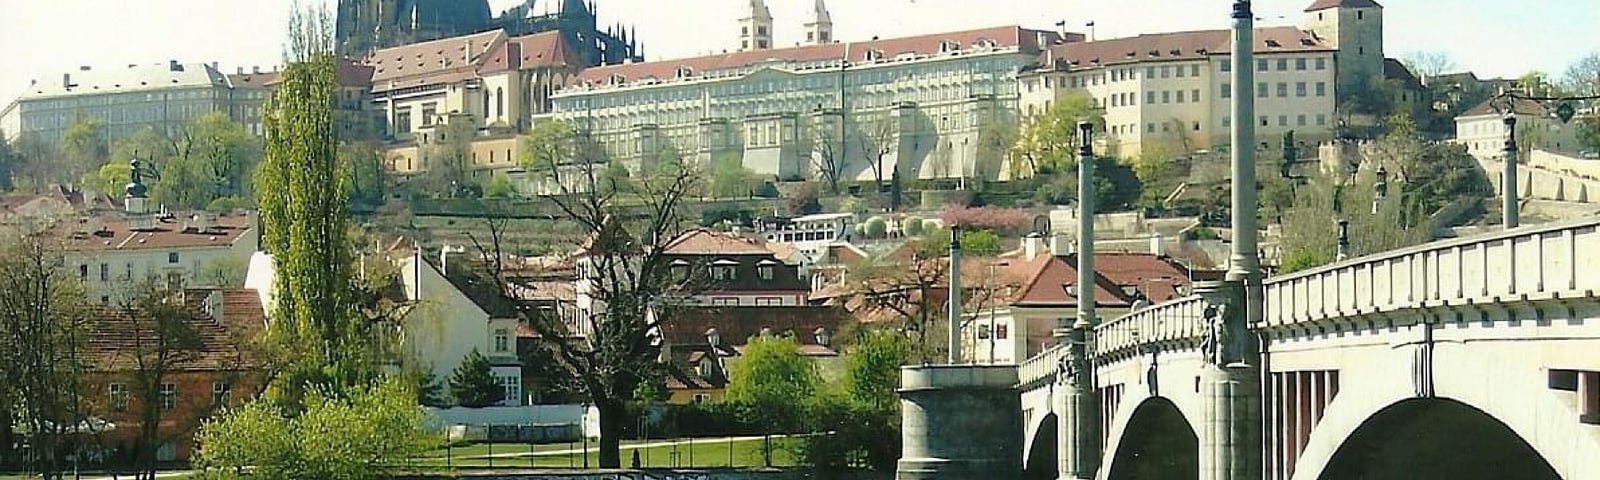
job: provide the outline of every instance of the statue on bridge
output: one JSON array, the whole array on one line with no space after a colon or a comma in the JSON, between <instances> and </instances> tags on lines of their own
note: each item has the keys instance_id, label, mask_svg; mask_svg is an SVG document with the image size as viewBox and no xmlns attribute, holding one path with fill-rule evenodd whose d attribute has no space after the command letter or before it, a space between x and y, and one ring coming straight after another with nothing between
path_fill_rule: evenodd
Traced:
<instances>
[{"instance_id":1,"label":"statue on bridge","mask_svg":"<svg viewBox=\"0 0 1600 480\"><path fill-rule=\"evenodd\" d=\"M1064 385L1070 385L1075 384L1076 378L1076 372L1073 363L1072 355L1064 355L1059 358L1057 368L1056 379L1057 383Z\"/></svg>"},{"instance_id":2,"label":"statue on bridge","mask_svg":"<svg viewBox=\"0 0 1600 480\"><path fill-rule=\"evenodd\" d=\"M1233 313L1228 305L1224 303L1211 303L1203 311L1204 329L1201 348L1204 359L1207 363L1224 366L1239 359L1238 348L1232 330L1228 325L1228 314Z\"/></svg>"}]
</instances>

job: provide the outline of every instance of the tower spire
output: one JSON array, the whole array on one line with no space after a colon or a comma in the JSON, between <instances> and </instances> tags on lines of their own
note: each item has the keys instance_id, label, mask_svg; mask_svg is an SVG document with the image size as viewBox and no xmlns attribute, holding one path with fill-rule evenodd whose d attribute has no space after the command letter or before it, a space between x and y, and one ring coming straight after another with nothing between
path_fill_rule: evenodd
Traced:
<instances>
[{"instance_id":1,"label":"tower spire","mask_svg":"<svg viewBox=\"0 0 1600 480\"><path fill-rule=\"evenodd\" d=\"M749 4L745 16L739 20L740 26L740 51L771 49L772 45L772 34L773 18L764 0L748 0Z\"/></svg>"},{"instance_id":2,"label":"tower spire","mask_svg":"<svg viewBox=\"0 0 1600 480\"><path fill-rule=\"evenodd\" d=\"M815 0L813 15L804 26L806 31L806 44L818 44L816 45L831 43L833 25L830 14L824 0Z\"/></svg>"}]
</instances>

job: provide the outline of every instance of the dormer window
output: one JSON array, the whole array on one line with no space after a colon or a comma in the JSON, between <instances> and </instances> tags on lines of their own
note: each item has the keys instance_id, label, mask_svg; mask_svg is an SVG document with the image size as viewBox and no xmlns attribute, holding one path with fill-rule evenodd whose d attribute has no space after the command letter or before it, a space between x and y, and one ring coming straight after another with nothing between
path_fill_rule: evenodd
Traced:
<instances>
[{"instance_id":1,"label":"dormer window","mask_svg":"<svg viewBox=\"0 0 1600 480\"><path fill-rule=\"evenodd\" d=\"M670 265L670 271L673 279L678 282L683 282L687 280L689 275L689 271L690 263L682 259L678 259L673 261Z\"/></svg>"},{"instance_id":2,"label":"dormer window","mask_svg":"<svg viewBox=\"0 0 1600 480\"><path fill-rule=\"evenodd\" d=\"M730 281L736 279L737 274L736 271L738 262L731 260L723 259L715 262L711 265L710 270L712 280L717 281Z\"/></svg>"},{"instance_id":3,"label":"dormer window","mask_svg":"<svg viewBox=\"0 0 1600 480\"><path fill-rule=\"evenodd\" d=\"M683 66L679 66L676 71L676 77L680 79L685 79L694 77L694 72L691 67Z\"/></svg>"},{"instance_id":4,"label":"dormer window","mask_svg":"<svg viewBox=\"0 0 1600 480\"><path fill-rule=\"evenodd\" d=\"M868 62L876 62L882 59L884 54L882 50L873 49L865 52L864 55L864 60Z\"/></svg>"},{"instance_id":5,"label":"dormer window","mask_svg":"<svg viewBox=\"0 0 1600 480\"><path fill-rule=\"evenodd\" d=\"M946 40L941 42L939 48L939 53L946 53L959 52L961 48L959 43L952 41Z\"/></svg>"},{"instance_id":6,"label":"dormer window","mask_svg":"<svg viewBox=\"0 0 1600 480\"><path fill-rule=\"evenodd\" d=\"M625 77L619 74L611 74L607 80L608 84L613 85L622 85L625 81Z\"/></svg>"},{"instance_id":7,"label":"dormer window","mask_svg":"<svg viewBox=\"0 0 1600 480\"><path fill-rule=\"evenodd\" d=\"M769 281L774 279L775 275L775 269L778 262L768 260L764 260L757 266L758 274L761 280Z\"/></svg>"},{"instance_id":8,"label":"dormer window","mask_svg":"<svg viewBox=\"0 0 1600 480\"><path fill-rule=\"evenodd\" d=\"M974 47L978 49L991 49L996 48L998 44L995 40L987 38L981 38L974 42Z\"/></svg>"}]
</instances>

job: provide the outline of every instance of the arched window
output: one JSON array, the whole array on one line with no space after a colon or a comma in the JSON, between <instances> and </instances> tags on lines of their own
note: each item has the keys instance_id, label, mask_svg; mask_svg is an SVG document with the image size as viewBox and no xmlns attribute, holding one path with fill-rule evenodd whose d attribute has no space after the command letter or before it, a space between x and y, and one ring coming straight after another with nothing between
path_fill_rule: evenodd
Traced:
<instances>
[{"instance_id":1,"label":"arched window","mask_svg":"<svg viewBox=\"0 0 1600 480\"><path fill-rule=\"evenodd\" d=\"M504 117L504 112L505 108L503 87L497 87L495 96L497 105L496 114L497 117Z\"/></svg>"}]
</instances>

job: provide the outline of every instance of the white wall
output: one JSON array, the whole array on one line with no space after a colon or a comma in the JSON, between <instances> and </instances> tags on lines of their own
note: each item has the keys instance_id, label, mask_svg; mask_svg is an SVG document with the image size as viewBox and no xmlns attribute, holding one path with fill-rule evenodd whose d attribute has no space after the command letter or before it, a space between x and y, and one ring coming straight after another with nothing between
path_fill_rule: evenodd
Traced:
<instances>
[{"instance_id":1,"label":"white wall","mask_svg":"<svg viewBox=\"0 0 1600 480\"><path fill-rule=\"evenodd\" d=\"M493 362L497 359L515 359L516 323L515 319L491 319L489 314L460 292L435 268L416 255L400 260L401 276L407 297L418 303L406 316L404 331L406 348L421 365L431 366L434 377L442 381L447 380L465 357L475 349ZM495 351L493 331L504 328L510 335L506 351ZM497 366L494 374L498 377L515 376L520 384L520 369ZM521 398L506 399L506 404L521 404Z\"/></svg>"}]
</instances>

